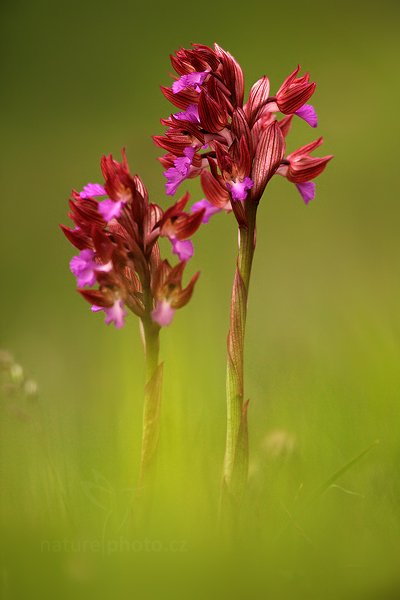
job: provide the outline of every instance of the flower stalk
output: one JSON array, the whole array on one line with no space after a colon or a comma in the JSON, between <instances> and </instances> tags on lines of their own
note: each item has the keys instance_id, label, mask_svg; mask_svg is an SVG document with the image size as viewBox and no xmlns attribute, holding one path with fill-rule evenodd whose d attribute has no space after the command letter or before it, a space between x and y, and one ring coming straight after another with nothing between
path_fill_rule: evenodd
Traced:
<instances>
[{"instance_id":1,"label":"flower stalk","mask_svg":"<svg viewBox=\"0 0 400 600\"><path fill-rule=\"evenodd\" d=\"M143 318L140 323L145 355L145 378L142 434L141 451L138 487L139 492L149 484L155 469L158 444L159 439L162 387L163 364L159 364L159 330L149 318Z\"/></svg>"},{"instance_id":2,"label":"flower stalk","mask_svg":"<svg viewBox=\"0 0 400 600\"><path fill-rule=\"evenodd\" d=\"M230 317L230 326L227 341L227 362L226 385L227 407L227 425L226 444L223 474L223 496L227 495L235 503L240 502L247 482L248 460L248 448L247 415L248 401L244 402L244 355L245 333L249 288L252 265L256 242L256 223L257 203L248 202L246 206L246 222L239 226L239 247L236 268L232 290Z\"/></svg>"}]
</instances>

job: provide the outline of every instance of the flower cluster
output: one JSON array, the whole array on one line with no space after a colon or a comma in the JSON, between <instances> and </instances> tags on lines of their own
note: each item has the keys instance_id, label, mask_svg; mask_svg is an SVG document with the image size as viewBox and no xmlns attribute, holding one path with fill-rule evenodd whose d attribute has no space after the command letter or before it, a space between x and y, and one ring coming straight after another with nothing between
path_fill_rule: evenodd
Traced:
<instances>
[{"instance_id":1,"label":"flower cluster","mask_svg":"<svg viewBox=\"0 0 400 600\"><path fill-rule=\"evenodd\" d=\"M202 205L190 213L183 211L189 199L188 193L165 212L158 205L149 202L147 190L138 175L131 175L124 151L123 159L120 164L111 156L103 156L101 162L104 185L88 183L81 192L73 191L70 201L70 217L74 223L74 228L61 226L66 237L81 252L70 261L70 267L77 280L78 291L92 306L92 312L104 311L106 324L114 323L117 328L123 327L128 308L142 319L151 320L155 327L167 326L171 321L175 311L189 301L199 273L195 274L186 287L182 288L182 277L186 263L193 253L192 242L188 239L199 227L206 213ZM168 238L171 242L173 251L179 258L179 263L174 267L166 260L161 259L158 241L160 236ZM90 289L97 285L97 289Z\"/></svg>"},{"instance_id":2,"label":"flower cluster","mask_svg":"<svg viewBox=\"0 0 400 600\"><path fill-rule=\"evenodd\" d=\"M171 56L171 63L177 74L171 87L161 87L163 94L180 111L161 121L166 128L165 134L153 138L156 144L168 152L159 159L165 169L167 194L173 195L185 179L200 176L203 189L207 199L203 203L205 222L213 212L233 210L240 224L245 218L243 201L249 198L258 203L270 178L277 172L295 184L306 204L315 197L315 185L312 180L321 173L332 156L317 158L310 156L311 151L322 143L322 138L313 143L303 147L285 157L286 146L285 139L289 132L294 114L313 127L317 127L317 117L313 106L307 103L314 92L316 84L310 81L309 74L299 76L299 66L286 79L275 95L270 95L270 84L266 75L258 80L250 90L248 100L244 104L244 79L241 67L231 55L216 44L212 48L195 43L191 49L181 49Z\"/></svg>"}]
</instances>

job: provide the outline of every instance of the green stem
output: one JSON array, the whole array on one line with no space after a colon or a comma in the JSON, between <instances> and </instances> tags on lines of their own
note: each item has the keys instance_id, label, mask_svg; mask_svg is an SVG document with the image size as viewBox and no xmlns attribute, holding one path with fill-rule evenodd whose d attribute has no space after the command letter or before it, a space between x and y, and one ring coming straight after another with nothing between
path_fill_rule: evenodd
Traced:
<instances>
[{"instance_id":1,"label":"green stem","mask_svg":"<svg viewBox=\"0 0 400 600\"><path fill-rule=\"evenodd\" d=\"M159 437L160 425L160 415L162 384L162 364L158 365L159 357L159 328L148 315L141 320L141 327L145 353L146 371L146 380L144 392L143 420L142 441L139 478L139 490L147 485L151 476L154 471Z\"/></svg>"},{"instance_id":2,"label":"green stem","mask_svg":"<svg viewBox=\"0 0 400 600\"><path fill-rule=\"evenodd\" d=\"M247 402L244 402L244 381L243 376L245 328L247 312L247 303L252 264L256 240L256 221L257 203L249 203L246 208L247 224L239 227L239 249L235 274L232 291L230 318L230 327L227 342L227 374L226 383L227 405L227 430L226 447L223 474L223 496L227 495L237 503L243 495L247 480L248 462L247 417Z\"/></svg>"}]
</instances>

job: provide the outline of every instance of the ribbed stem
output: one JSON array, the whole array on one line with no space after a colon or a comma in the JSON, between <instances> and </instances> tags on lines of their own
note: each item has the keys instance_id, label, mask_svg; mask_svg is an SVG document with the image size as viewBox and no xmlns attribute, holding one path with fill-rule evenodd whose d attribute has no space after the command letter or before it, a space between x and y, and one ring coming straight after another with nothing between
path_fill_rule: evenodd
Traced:
<instances>
[{"instance_id":1,"label":"ribbed stem","mask_svg":"<svg viewBox=\"0 0 400 600\"><path fill-rule=\"evenodd\" d=\"M239 226L239 249L232 291L230 318L230 327L227 342L227 376L226 383L227 405L227 430L226 447L223 474L223 499L227 496L237 504L243 495L247 480L248 462L247 414L247 402L244 402L244 380L243 375L245 328L247 312L247 303L251 270L256 240L256 220L257 204L249 203L246 208L247 221L246 226Z\"/></svg>"}]
</instances>

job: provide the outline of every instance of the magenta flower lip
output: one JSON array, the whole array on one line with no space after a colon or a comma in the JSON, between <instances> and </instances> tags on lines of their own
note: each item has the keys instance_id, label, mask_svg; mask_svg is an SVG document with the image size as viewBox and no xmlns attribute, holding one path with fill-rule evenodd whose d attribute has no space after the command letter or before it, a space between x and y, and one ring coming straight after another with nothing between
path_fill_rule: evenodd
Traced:
<instances>
[{"instance_id":1,"label":"magenta flower lip","mask_svg":"<svg viewBox=\"0 0 400 600\"><path fill-rule=\"evenodd\" d=\"M177 120L181 120L190 122L195 123L199 123L200 121L199 117L198 106L195 104L190 104L185 111L176 113L173 115Z\"/></svg>"},{"instance_id":2,"label":"magenta flower lip","mask_svg":"<svg viewBox=\"0 0 400 600\"><path fill-rule=\"evenodd\" d=\"M105 323L108 325L112 323L114 324L115 328L120 329L125 325L125 319L127 315L127 312L122 301L123 300L116 300L112 306L108 307L103 307L92 305L91 311L94 312L104 311L105 315Z\"/></svg>"},{"instance_id":3,"label":"magenta flower lip","mask_svg":"<svg viewBox=\"0 0 400 600\"><path fill-rule=\"evenodd\" d=\"M114 322L115 328L122 328L125 323L125 317L128 315L124 307L122 300L116 300L111 307L105 307L104 311L106 314L105 323L108 325Z\"/></svg>"},{"instance_id":4,"label":"magenta flower lip","mask_svg":"<svg viewBox=\"0 0 400 600\"><path fill-rule=\"evenodd\" d=\"M106 222L108 222L119 217L121 213L122 207L126 203L122 200L115 202L110 199L105 199L99 203L98 208L99 212L102 216Z\"/></svg>"},{"instance_id":5,"label":"magenta flower lip","mask_svg":"<svg viewBox=\"0 0 400 600\"><path fill-rule=\"evenodd\" d=\"M302 183L299 183L295 184L305 203L306 204L307 204L312 200L315 198L316 184L313 182L306 182Z\"/></svg>"},{"instance_id":6,"label":"magenta flower lip","mask_svg":"<svg viewBox=\"0 0 400 600\"><path fill-rule=\"evenodd\" d=\"M316 128L318 125L318 120L316 112L313 106L308 104L305 104L299 109L294 113L299 117L309 124L311 127Z\"/></svg>"},{"instance_id":7,"label":"magenta flower lip","mask_svg":"<svg viewBox=\"0 0 400 600\"><path fill-rule=\"evenodd\" d=\"M211 217L215 214L221 212L222 208L217 207L215 206L205 198L192 205L191 210L192 214L200 211L204 211L202 221L203 225L204 224L208 223Z\"/></svg>"},{"instance_id":8,"label":"magenta flower lip","mask_svg":"<svg viewBox=\"0 0 400 600\"><path fill-rule=\"evenodd\" d=\"M174 237L171 237L170 240L172 244L172 252L177 255L180 261L187 261L192 257L194 253L194 249L193 244L191 240L180 240Z\"/></svg>"},{"instance_id":9,"label":"magenta flower lip","mask_svg":"<svg viewBox=\"0 0 400 600\"><path fill-rule=\"evenodd\" d=\"M158 324L161 328L167 326L171 323L175 313L175 310L171 308L170 304L166 300L158 301L154 310L152 311L151 316L154 322Z\"/></svg>"},{"instance_id":10,"label":"magenta flower lip","mask_svg":"<svg viewBox=\"0 0 400 600\"><path fill-rule=\"evenodd\" d=\"M253 180L249 177L245 177L241 182L240 180L236 181L232 180L231 182L227 183L227 186L230 191L233 201L242 200L246 200L248 191L254 186Z\"/></svg>"},{"instance_id":11,"label":"magenta flower lip","mask_svg":"<svg viewBox=\"0 0 400 600\"><path fill-rule=\"evenodd\" d=\"M105 191L104 187L97 183L89 183L85 185L83 189L80 193L80 197L84 199L94 197L103 196L107 195L106 191Z\"/></svg>"},{"instance_id":12,"label":"magenta flower lip","mask_svg":"<svg viewBox=\"0 0 400 600\"><path fill-rule=\"evenodd\" d=\"M112 268L112 263L110 260L105 264L101 264L95 260L95 252L91 249L83 249L79 255L72 258L70 262L70 268L72 273L76 276L78 287L93 286L96 282L96 272L109 272Z\"/></svg>"},{"instance_id":13,"label":"magenta flower lip","mask_svg":"<svg viewBox=\"0 0 400 600\"><path fill-rule=\"evenodd\" d=\"M173 93L176 94L188 88L192 88L197 91L200 91L201 87L209 73L207 70L203 72L194 72L182 75L178 80L173 83L172 88Z\"/></svg>"},{"instance_id":14,"label":"magenta flower lip","mask_svg":"<svg viewBox=\"0 0 400 600\"><path fill-rule=\"evenodd\" d=\"M95 254L93 250L89 249L83 249L79 255L72 258L70 262L70 269L77 279L77 283L78 287L93 286L96 282L96 275L95 273L96 263L94 259Z\"/></svg>"},{"instance_id":15,"label":"magenta flower lip","mask_svg":"<svg viewBox=\"0 0 400 600\"><path fill-rule=\"evenodd\" d=\"M179 186L189 175L196 149L190 145L189 147L185 148L183 152L184 156L176 158L174 161L174 166L169 168L164 172L164 176L167 178L166 189L167 195L174 195L176 192Z\"/></svg>"}]
</instances>

